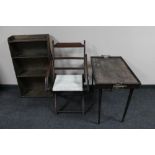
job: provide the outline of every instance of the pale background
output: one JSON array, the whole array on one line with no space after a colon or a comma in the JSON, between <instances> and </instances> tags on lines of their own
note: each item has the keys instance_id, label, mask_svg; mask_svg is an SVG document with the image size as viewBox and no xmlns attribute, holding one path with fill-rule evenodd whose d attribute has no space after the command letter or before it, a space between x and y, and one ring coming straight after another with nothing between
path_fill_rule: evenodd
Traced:
<instances>
[{"instance_id":1,"label":"pale background","mask_svg":"<svg viewBox=\"0 0 155 155\"><path fill-rule=\"evenodd\" d=\"M89 1L79 0L75 1L71 0L66 1L62 0L54 1L56 0L37 1L37 6L35 0L29 0L23 1L15 0L13 1L9 0L1 1L1 7L0 12L1 18L0 22L2 26L9 25L95 25L131 25L147 25L145 26L155 25L154 15L155 13L154 5L155 1L151 0L107 0L98 1L94 0ZM0 144L1 146L0 153L6 155L19 155L36 154L40 155L45 154L50 155L52 151L56 155L62 154L73 155L71 154L79 155L80 153L94 155L95 153L100 154L104 153L110 155L116 154L120 155L124 155L124 151L128 155L135 154L139 154L143 155L147 154L151 155L155 154L154 144L155 134L155 130L132 130L128 129L122 130L123 129L111 130L43 130L21 130L1 130L0 135ZM24 149L26 145L28 149ZM69 145L71 149L67 149ZM51 146L53 147L51 152Z\"/></svg>"},{"instance_id":2,"label":"pale background","mask_svg":"<svg viewBox=\"0 0 155 155\"><path fill-rule=\"evenodd\" d=\"M35 27L37 26L29 27L9 27L0 27L0 84L15 84L17 83L13 67L9 49L8 46L7 39L10 35L31 34L49 34L59 41L66 42L72 41L81 42L85 39L87 44L86 48L88 56L97 55L103 55L122 56L127 62L131 68L142 82L142 84L155 84L155 73L154 69L155 65L155 27L151 27L131 26L127 27L115 26L110 27L110 26L104 27L106 26L97 27L99 26L80 26L82 27L76 26L63 26L59 27L55 26L47 27Z\"/></svg>"}]
</instances>

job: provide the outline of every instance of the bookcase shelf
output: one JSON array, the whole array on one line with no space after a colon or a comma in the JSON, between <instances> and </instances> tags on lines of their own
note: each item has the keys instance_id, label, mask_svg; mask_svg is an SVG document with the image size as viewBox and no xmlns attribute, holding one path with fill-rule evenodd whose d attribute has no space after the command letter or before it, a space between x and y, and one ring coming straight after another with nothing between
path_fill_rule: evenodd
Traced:
<instances>
[{"instance_id":1,"label":"bookcase shelf","mask_svg":"<svg viewBox=\"0 0 155 155\"><path fill-rule=\"evenodd\" d=\"M15 56L11 58L14 59L34 59L43 58L47 58L47 56L25 56L27 57L23 56Z\"/></svg>"},{"instance_id":2,"label":"bookcase shelf","mask_svg":"<svg viewBox=\"0 0 155 155\"><path fill-rule=\"evenodd\" d=\"M27 59L29 58L23 59L25 58L21 59L13 59L14 67L15 68L17 77L26 77L24 76L28 77L41 76L45 76L46 71L49 63L49 61L47 57L43 57L45 58L36 58L38 59L31 58Z\"/></svg>"},{"instance_id":3,"label":"bookcase shelf","mask_svg":"<svg viewBox=\"0 0 155 155\"><path fill-rule=\"evenodd\" d=\"M47 34L38 34L34 35L18 35L10 36L9 39L9 43L14 43L19 42L17 43L22 42L34 42L38 41L36 42L41 41L45 41L45 42L49 39L49 35Z\"/></svg>"},{"instance_id":4,"label":"bookcase shelf","mask_svg":"<svg viewBox=\"0 0 155 155\"><path fill-rule=\"evenodd\" d=\"M21 96L24 97L45 97L50 96L49 92L46 92L45 89L44 81L44 77L28 77L24 78L22 77L18 77L18 81L20 86L23 86L21 87L20 88L21 92Z\"/></svg>"},{"instance_id":5,"label":"bookcase shelf","mask_svg":"<svg viewBox=\"0 0 155 155\"><path fill-rule=\"evenodd\" d=\"M22 97L45 97L50 95L49 93L45 92L45 87L44 89L45 81L45 76L47 68L50 62L51 49L50 48L50 37L47 33L43 35L22 35L12 36L8 38L8 42L12 59L16 76L18 83L20 91Z\"/></svg>"},{"instance_id":6,"label":"bookcase shelf","mask_svg":"<svg viewBox=\"0 0 155 155\"><path fill-rule=\"evenodd\" d=\"M16 76L19 77L45 77L46 70L26 70L22 72L18 75Z\"/></svg>"},{"instance_id":7,"label":"bookcase shelf","mask_svg":"<svg viewBox=\"0 0 155 155\"><path fill-rule=\"evenodd\" d=\"M12 55L12 57L35 57L42 56L46 57L44 56L48 57L47 49L48 47L46 46L48 46L47 42L25 42L27 43L21 42L17 42L13 44L10 43L10 48L11 48L13 52L11 53Z\"/></svg>"}]
</instances>

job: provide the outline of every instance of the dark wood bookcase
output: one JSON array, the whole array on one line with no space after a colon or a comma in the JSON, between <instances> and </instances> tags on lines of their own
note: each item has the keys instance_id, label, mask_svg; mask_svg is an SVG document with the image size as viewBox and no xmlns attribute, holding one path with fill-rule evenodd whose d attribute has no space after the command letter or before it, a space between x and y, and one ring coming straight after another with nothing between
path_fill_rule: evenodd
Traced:
<instances>
[{"instance_id":1,"label":"dark wood bookcase","mask_svg":"<svg viewBox=\"0 0 155 155\"><path fill-rule=\"evenodd\" d=\"M22 97L46 97L50 95L50 93L46 92L45 89L45 77L48 66L50 62L51 52L50 43L51 39L49 35L47 34L43 34L39 35L21 35L11 36L8 38L8 42L14 67L15 72L17 79L18 84L20 91Z\"/></svg>"}]
</instances>

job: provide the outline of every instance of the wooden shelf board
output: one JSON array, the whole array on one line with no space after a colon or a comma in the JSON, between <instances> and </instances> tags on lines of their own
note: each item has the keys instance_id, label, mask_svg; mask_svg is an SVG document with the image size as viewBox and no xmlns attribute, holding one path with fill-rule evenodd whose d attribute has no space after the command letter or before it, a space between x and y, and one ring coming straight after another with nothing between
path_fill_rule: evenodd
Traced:
<instances>
[{"instance_id":1,"label":"wooden shelf board","mask_svg":"<svg viewBox=\"0 0 155 155\"><path fill-rule=\"evenodd\" d=\"M39 34L35 35L17 35L11 36L8 38L8 42L11 43L26 42L41 41L48 41L49 34Z\"/></svg>"},{"instance_id":2,"label":"wooden shelf board","mask_svg":"<svg viewBox=\"0 0 155 155\"><path fill-rule=\"evenodd\" d=\"M14 56L11 58L16 59L33 59L44 58L48 58L48 56Z\"/></svg>"},{"instance_id":3,"label":"wooden shelf board","mask_svg":"<svg viewBox=\"0 0 155 155\"><path fill-rule=\"evenodd\" d=\"M17 53L12 56L13 57L39 57L37 56L42 57L46 57L44 56L48 57L48 54L46 49L27 49L29 50L19 51Z\"/></svg>"},{"instance_id":4,"label":"wooden shelf board","mask_svg":"<svg viewBox=\"0 0 155 155\"><path fill-rule=\"evenodd\" d=\"M12 44L13 43L29 42L40 42L45 41L46 42L48 40L44 39L34 39L30 40L13 40L8 42Z\"/></svg>"},{"instance_id":5,"label":"wooden shelf board","mask_svg":"<svg viewBox=\"0 0 155 155\"><path fill-rule=\"evenodd\" d=\"M59 48L67 48L80 47L84 47L84 45L80 43L76 42L78 43L56 43L54 46L54 47Z\"/></svg>"},{"instance_id":6,"label":"wooden shelf board","mask_svg":"<svg viewBox=\"0 0 155 155\"><path fill-rule=\"evenodd\" d=\"M46 69L42 70L44 69L40 70L27 70L23 72L16 76L19 77L45 77L46 71Z\"/></svg>"},{"instance_id":7,"label":"wooden shelf board","mask_svg":"<svg viewBox=\"0 0 155 155\"><path fill-rule=\"evenodd\" d=\"M53 58L57 60L68 59L74 59L83 60L85 58L83 57L63 57L65 56L61 57L60 56L58 57L59 56Z\"/></svg>"},{"instance_id":8,"label":"wooden shelf board","mask_svg":"<svg viewBox=\"0 0 155 155\"><path fill-rule=\"evenodd\" d=\"M27 92L22 94L23 97L39 97L37 96L42 97L49 97L50 95L50 93L45 91L44 92L44 88L43 90L41 89L42 90L36 89L31 89L27 90Z\"/></svg>"}]
</instances>

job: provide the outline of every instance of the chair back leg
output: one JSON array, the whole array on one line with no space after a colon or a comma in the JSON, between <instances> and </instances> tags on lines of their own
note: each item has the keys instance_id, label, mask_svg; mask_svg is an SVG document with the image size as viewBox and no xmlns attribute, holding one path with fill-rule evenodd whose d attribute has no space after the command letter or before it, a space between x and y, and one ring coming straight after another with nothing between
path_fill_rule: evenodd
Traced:
<instances>
[{"instance_id":1,"label":"chair back leg","mask_svg":"<svg viewBox=\"0 0 155 155\"><path fill-rule=\"evenodd\" d=\"M85 115L85 97L86 96L82 95L82 114Z\"/></svg>"},{"instance_id":2,"label":"chair back leg","mask_svg":"<svg viewBox=\"0 0 155 155\"><path fill-rule=\"evenodd\" d=\"M54 97L54 102L55 112L57 115L57 97L55 92Z\"/></svg>"}]
</instances>

